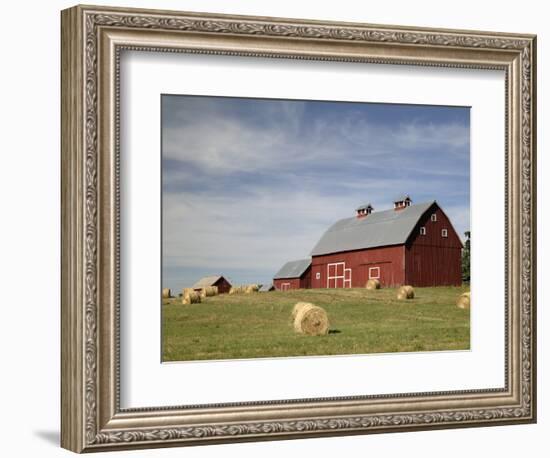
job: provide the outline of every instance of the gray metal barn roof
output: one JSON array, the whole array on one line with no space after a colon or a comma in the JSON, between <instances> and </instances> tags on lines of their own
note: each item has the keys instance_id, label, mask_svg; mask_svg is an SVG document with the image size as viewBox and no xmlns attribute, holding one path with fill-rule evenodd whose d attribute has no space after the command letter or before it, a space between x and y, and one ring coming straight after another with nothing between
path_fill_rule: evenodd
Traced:
<instances>
[{"instance_id":1,"label":"gray metal barn roof","mask_svg":"<svg viewBox=\"0 0 550 458\"><path fill-rule=\"evenodd\" d=\"M215 275L213 276L209 276L201 278L200 280L195 283L192 287L194 289L204 288L210 286L212 286L223 276L219 275Z\"/></svg>"},{"instance_id":2,"label":"gray metal barn roof","mask_svg":"<svg viewBox=\"0 0 550 458\"><path fill-rule=\"evenodd\" d=\"M287 262L275 275L273 278L276 279L295 278L299 278L307 269L311 265L311 260L310 258L304 259L292 261Z\"/></svg>"},{"instance_id":3,"label":"gray metal barn roof","mask_svg":"<svg viewBox=\"0 0 550 458\"><path fill-rule=\"evenodd\" d=\"M333 224L323 235L311 252L312 256L362 249L404 244L421 217L436 201L412 205L400 210L392 209L373 213L363 218L352 217L340 220Z\"/></svg>"}]
</instances>

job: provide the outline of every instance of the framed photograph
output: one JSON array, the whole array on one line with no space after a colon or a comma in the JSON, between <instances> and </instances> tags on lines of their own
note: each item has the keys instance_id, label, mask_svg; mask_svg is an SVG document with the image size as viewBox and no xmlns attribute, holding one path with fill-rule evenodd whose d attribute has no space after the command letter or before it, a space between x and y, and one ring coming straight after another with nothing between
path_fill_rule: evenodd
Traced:
<instances>
[{"instance_id":1,"label":"framed photograph","mask_svg":"<svg viewBox=\"0 0 550 458\"><path fill-rule=\"evenodd\" d=\"M62 11L62 447L79 452L525 423L536 422L536 80L536 37L532 35L84 6Z\"/></svg>"}]
</instances>

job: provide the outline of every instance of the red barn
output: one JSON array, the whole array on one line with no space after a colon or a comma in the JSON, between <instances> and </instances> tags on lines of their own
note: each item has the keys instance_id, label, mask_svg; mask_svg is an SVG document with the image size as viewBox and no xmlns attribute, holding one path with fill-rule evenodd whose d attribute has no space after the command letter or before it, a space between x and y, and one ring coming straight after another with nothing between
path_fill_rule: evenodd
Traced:
<instances>
[{"instance_id":1,"label":"red barn","mask_svg":"<svg viewBox=\"0 0 550 458\"><path fill-rule=\"evenodd\" d=\"M192 287L195 291L199 291L204 288L211 286L216 286L218 289L218 293L221 294L228 293L231 288L230 282L226 280L223 276L219 275L210 276L204 277L195 283Z\"/></svg>"},{"instance_id":2,"label":"red barn","mask_svg":"<svg viewBox=\"0 0 550 458\"><path fill-rule=\"evenodd\" d=\"M356 211L356 216L338 221L327 230L312 250L311 273L311 288L339 288L364 287L368 279L375 278L379 280L382 286L397 286L405 284L416 286L428 286L461 285L461 261L462 243L449 219L435 201L413 205L409 196L405 195L395 199L393 209L375 212L370 204L359 207Z\"/></svg>"},{"instance_id":3,"label":"red barn","mask_svg":"<svg viewBox=\"0 0 550 458\"><path fill-rule=\"evenodd\" d=\"M273 284L276 290L302 289L311 288L311 259L304 259L300 260L292 261L286 263L277 273L274 277Z\"/></svg>"}]
</instances>

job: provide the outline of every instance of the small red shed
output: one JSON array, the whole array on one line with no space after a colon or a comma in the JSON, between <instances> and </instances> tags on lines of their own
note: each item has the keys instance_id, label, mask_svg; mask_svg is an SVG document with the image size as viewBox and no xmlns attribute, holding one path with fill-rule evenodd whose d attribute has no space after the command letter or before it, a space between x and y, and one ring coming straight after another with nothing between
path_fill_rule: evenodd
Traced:
<instances>
[{"instance_id":1,"label":"small red shed","mask_svg":"<svg viewBox=\"0 0 550 458\"><path fill-rule=\"evenodd\" d=\"M275 274L273 281L273 285L276 290L304 289L311 288L311 259L303 259L288 262Z\"/></svg>"},{"instance_id":2,"label":"small red shed","mask_svg":"<svg viewBox=\"0 0 550 458\"><path fill-rule=\"evenodd\" d=\"M199 291L204 288L211 286L216 286L218 289L218 293L221 294L228 293L231 287L231 283L222 276L220 275L216 275L212 276L203 277L192 286L193 290Z\"/></svg>"}]
</instances>

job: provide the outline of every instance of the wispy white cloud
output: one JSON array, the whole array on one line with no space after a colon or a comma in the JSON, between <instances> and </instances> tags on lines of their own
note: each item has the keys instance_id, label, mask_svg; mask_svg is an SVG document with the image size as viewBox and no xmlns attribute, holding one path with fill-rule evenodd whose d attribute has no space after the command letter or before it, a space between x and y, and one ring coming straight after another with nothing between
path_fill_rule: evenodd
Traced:
<instances>
[{"instance_id":1,"label":"wispy white cloud","mask_svg":"<svg viewBox=\"0 0 550 458\"><path fill-rule=\"evenodd\" d=\"M210 173L229 173L245 169L251 171L269 168L276 170L289 170L305 164L320 166L334 164L345 148L345 160L355 164L376 167L394 166L413 167L419 161L415 154L404 154L422 150L436 154L458 152L463 153L469 144L469 127L455 122L422 124L415 120L388 125L382 125L373 120L351 114L342 119L313 119L306 130L299 127L303 124L304 104L297 102L280 102L262 114L262 118L270 121L260 124L236 117L229 117L211 107L202 110L200 117L180 117L180 122L163 128L163 157L167 159L182 160ZM453 169L446 169L444 173L453 174Z\"/></svg>"},{"instance_id":2,"label":"wispy white cloud","mask_svg":"<svg viewBox=\"0 0 550 458\"><path fill-rule=\"evenodd\" d=\"M343 197L331 197L323 199L322 205L312 205L319 196L300 192L282 191L276 200L268 190L262 195L256 195L237 200L227 197L185 195L183 199L173 195L165 201L163 217L163 254L167 264L185 267L198 266L221 266L235 268L272 268L287 261L290 253L298 258L307 256L312 247L325 229L334 222L335 215L346 215L349 211L347 199Z\"/></svg>"}]
</instances>

